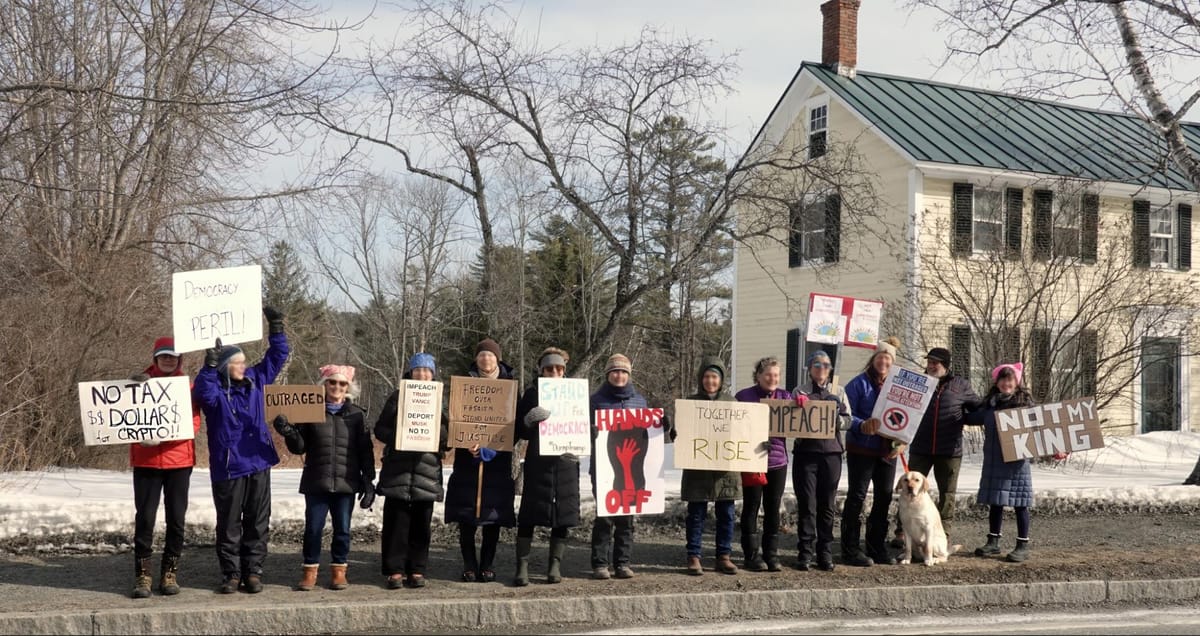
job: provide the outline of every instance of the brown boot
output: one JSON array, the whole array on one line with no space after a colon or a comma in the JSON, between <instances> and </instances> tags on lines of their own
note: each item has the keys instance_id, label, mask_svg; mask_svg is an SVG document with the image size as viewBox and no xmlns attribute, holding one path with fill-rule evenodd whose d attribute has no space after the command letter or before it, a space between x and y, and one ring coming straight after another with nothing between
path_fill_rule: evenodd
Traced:
<instances>
[{"instance_id":1,"label":"brown boot","mask_svg":"<svg viewBox=\"0 0 1200 636\"><path fill-rule=\"evenodd\" d=\"M700 558L696 556L688 556L687 570L687 574L694 576L699 576L703 574L703 570Z\"/></svg>"},{"instance_id":2,"label":"brown boot","mask_svg":"<svg viewBox=\"0 0 1200 636\"><path fill-rule=\"evenodd\" d=\"M738 569L732 560L730 554L723 554L716 557L716 569L719 573L732 575L738 573Z\"/></svg>"},{"instance_id":3,"label":"brown boot","mask_svg":"<svg viewBox=\"0 0 1200 636\"><path fill-rule=\"evenodd\" d=\"M162 560L160 577L159 590L163 595L169 596L179 594L180 590L177 579L179 556L164 556Z\"/></svg>"},{"instance_id":4,"label":"brown boot","mask_svg":"<svg viewBox=\"0 0 1200 636\"><path fill-rule=\"evenodd\" d=\"M303 573L300 581L295 588L299 591L311 591L315 586L317 581L319 565L315 564L305 564L302 568Z\"/></svg>"},{"instance_id":5,"label":"brown boot","mask_svg":"<svg viewBox=\"0 0 1200 636\"><path fill-rule=\"evenodd\" d=\"M348 581L346 576L347 564L333 564L331 567L331 572L330 589L335 590L345 590L348 586Z\"/></svg>"},{"instance_id":6,"label":"brown boot","mask_svg":"<svg viewBox=\"0 0 1200 636\"><path fill-rule=\"evenodd\" d=\"M152 583L150 558L135 558L135 584L131 594L132 598L147 598L151 596L151 589Z\"/></svg>"}]
</instances>

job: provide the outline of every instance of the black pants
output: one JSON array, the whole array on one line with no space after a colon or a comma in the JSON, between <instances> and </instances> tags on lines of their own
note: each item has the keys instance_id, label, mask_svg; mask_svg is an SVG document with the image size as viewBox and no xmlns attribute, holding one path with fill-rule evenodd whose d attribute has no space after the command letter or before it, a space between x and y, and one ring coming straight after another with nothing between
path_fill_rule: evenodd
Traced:
<instances>
[{"instance_id":1,"label":"black pants","mask_svg":"<svg viewBox=\"0 0 1200 636\"><path fill-rule=\"evenodd\" d=\"M216 549L220 567L223 575L245 577L251 574L262 575L263 563L267 555L270 530L269 525L271 510L270 469L250 475L211 484L216 512Z\"/></svg>"},{"instance_id":2,"label":"black pants","mask_svg":"<svg viewBox=\"0 0 1200 636\"><path fill-rule=\"evenodd\" d=\"M559 526L551 528L551 537L558 539L565 539L569 537L570 526ZM523 525L518 527L517 536L520 538L533 538L536 525Z\"/></svg>"},{"instance_id":3,"label":"black pants","mask_svg":"<svg viewBox=\"0 0 1200 636\"><path fill-rule=\"evenodd\" d=\"M464 567L464 572L471 571L478 574L484 571L491 571L495 558L501 527L494 524L479 526L471 524L459 523L459 538ZM482 542L477 556L475 545L476 528L482 528Z\"/></svg>"},{"instance_id":4,"label":"black pants","mask_svg":"<svg viewBox=\"0 0 1200 636\"><path fill-rule=\"evenodd\" d=\"M409 502L394 498L385 498L383 512L383 521L381 538L382 572L386 578L399 573L408 576L414 574L424 574L428 566L431 537L431 524L434 502Z\"/></svg>"},{"instance_id":5,"label":"black pants","mask_svg":"<svg viewBox=\"0 0 1200 636\"><path fill-rule=\"evenodd\" d=\"M630 515L607 517L597 517L592 527L591 548L592 552L591 559L593 569L611 565L620 566L627 566L631 563L635 529L635 517Z\"/></svg>"},{"instance_id":6,"label":"black pants","mask_svg":"<svg viewBox=\"0 0 1200 636\"><path fill-rule=\"evenodd\" d=\"M164 503L166 529L164 557L181 557L185 534L185 517L188 505L189 482L193 471L191 467L171 469L162 469L135 467L133 471L135 514L135 558L149 558L153 552L153 538L160 498Z\"/></svg>"},{"instance_id":7,"label":"black pants","mask_svg":"<svg viewBox=\"0 0 1200 636\"><path fill-rule=\"evenodd\" d=\"M740 519L741 531L741 540L745 556L750 557L752 538L758 531L758 516L761 508L763 515L763 522L761 546L764 557L776 555L782 498L787 482L787 466L766 471L767 484L763 486L743 486L743 507Z\"/></svg>"},{"instance_id":8,"label":"black pants","mask_svg":"<svg viewBox=\"0 0 1200 636\"><path fill-rule=\"evenodd\" d=\"M869 487L874 486L873 503L867 520L866 537L866 552L868 556L885 555L887 538L889 508L892 500L895 476L895 461L875 456L847 453L848 491L842 514L842 546L844 555L861 551L861 517Z\"/></svg>"},{"instance_id":9,"label":"black pants","mask_svg":"<svg viewBox=\"0 0 1200 636\"><path fill-rule=\"evenodd\" d=\"M842 455L838 453L820 453L803 452L794 454L793 469L793 487L797 500L798 530L798 556L801 561L811 561L814 555L822 562L831 562L834 527L836 515L836 496L842 469Z\"/></svg>"}]
</instances>

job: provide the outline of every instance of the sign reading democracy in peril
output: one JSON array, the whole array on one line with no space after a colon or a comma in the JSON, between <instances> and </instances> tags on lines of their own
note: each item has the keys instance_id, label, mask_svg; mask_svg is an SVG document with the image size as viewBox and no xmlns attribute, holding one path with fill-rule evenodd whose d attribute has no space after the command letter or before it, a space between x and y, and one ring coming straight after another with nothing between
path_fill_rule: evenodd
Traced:
<instances>
[{"instance_id":1,"label":"sign reading democracy in peril","mask_svg":"<svg viewBox=\"0 0 1200 636\"><path fill-rule=\"evenodd\" d=\"M835 295L811 293L806 334L806 340L810 342L832 344L842 344L846 346L875 349L879 341L879 325L883 306L883 302Z\"/></svg>"},{"instance_id":2,"label":"sign reading democracy in peril","mask_svg":"<svg viewBox=\"0 0 1200 636\"><path fill-rule=\"evenodd\" d=\"M225 345L262 340L262 273L260 265L239 267L179 272L172 275L172 300L173 328L176 352L198 351L212 347L218 337Z\"/></svg>"},{"instance_id":3,"label":"sign reading democracy in peril","mask_svg":"<svg viewBox=\"0 0 1200 636\"><path fill-rule=\"evenodd\" d=\"M764 399L760 401L770 408L769 433L771 437L817 439L831 439L836 435L838 423L838 402L828 400L810 400L802 408L793 400Z\"/></svg>"},{"instance_id":4,"label":"sign reading democracy in peril","mask_svg":"<svg viewBox=\"0 0 1200 636\"><path fill-rule=\"evenodd\" d=\"M189 378L182 376L172 376L137 382L127 380L78 383L78 389L84 440L87 446L182 440L192 439L194 435Z\"/></svg>"},{"instance_id":5,"label":"sign reading democracy in peril","mask_svg":"<svg viewBox=\"0 0 1200 636\"><path fill-rule=\"evenodd\" d=\"M1000 410L995 415L995 421L1004 461L1009 462L1105 447L1094 398L1083 398L1023 408Z\"/></svg>"},{"instance_id":6,"label":"sign reading democracy in peril","mask_svg":"<svg viewBox=\"0 0 1200 636\"><path fill-rule=\"evenodd\" d=\"M455 448L470 448L476 445L502 451L513 450L517 396L517 384L515 380L489 379L452 375L450 385L450 421L448 446Z\"/></svg>"},{"instance_id":7,"label":"sign reading democracy in peril","mask_svg":"<svg viewBox=\"0 0 1200 636\"><path fill-rule=\"evenodd\" d=\"M680 399L675 401L675 421L674 464L676 468L688 469L751 472L767 472L768 452L763 446L769 435L769 406L757 403L734 402Z\"/></svg>"},{"instance_id":8,"label":"sign reading democracy in peril","mask_svg":"<svg viewBox=\"0 0 1200 636\"><path fill-rule=\"evenodd\" d=\"M910 443L915 435L925 411L931 401L938 382L937 378L893 364L880 392L871 416L881 421L878 435L906 444Z\"/></svg>"},{"instance_id":9,"label":"sign reading democracy in peril","mask_svg":"<svg viewBox=\"0 0 1200 636\"><path fill-rule=\"evenodd\" d=\"M590 452L589 391L587 379L557 378L538 378L538 405L550 411L550 417L539 424L539 454L545 456L557 456L565 454L586 455Z\"/></svg>"},{"instance_id":10,"label":"sign reading democracy in peril","mask_svg":"<svg viewBox=\"0 0 1200 636\"><path fill-rule=\"evenodd\" d=\"M663 422L663 410L659 408L599 409L594 413L597 432L594 461L597 493L597 516L603 517L636 514L656 514L665 511L665 483L664 468L665 454Z\"/></svg>"},{"instance_id":11,"label":"sign reading democracy in peril","mask_svg":"<svg viewBox=\"0 0 1200 636\"><path fill-rule=\"evenodd\" d=\"M283 415L293 424L302 423L317 424L326 422L325 399L325 391L323 387L314 385L270 385L264 387L265 409L265 418L268 423L272 422L277 415Z\"/></svg>"},{"instance_id":12,"label":"sign reading democracy in peril","mask_svg":"<svg viewBox=\"0 0 1200 636\"><path fill-rule=\"evenodd\" d=\"M399 451L438 452L441 439L442 396L443 386L442 382L430 381L404 380L399 387L395 448Z\"/></svg>"}]
</instances>

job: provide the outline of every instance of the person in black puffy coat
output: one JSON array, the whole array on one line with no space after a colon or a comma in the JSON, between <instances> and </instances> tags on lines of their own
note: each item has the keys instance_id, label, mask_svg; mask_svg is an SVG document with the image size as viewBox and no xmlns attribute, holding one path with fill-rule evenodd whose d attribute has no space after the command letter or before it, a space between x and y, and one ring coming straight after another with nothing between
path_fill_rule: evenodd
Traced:
<instances>
[{"instance_id":1,"label":"person in black puffy coat","mask_svg":"<svg viewBox=\"0 0 1200 636\"><path fill-rule=\"evenodd\" d=\"M289 452L306 457L299 490L305 497L305 527L303 539L303 576L295 589L302 591L312 590L316 583L322 538L327 516L332 518L331 571L330 589L345 589L348 585L346 574L351 539L350 524L356 493L361 497L373 491L372 481L375 477L374 450L370 435L366 428L364 411L350 399L350 395L357 392L353 382L355 370L352 366L327 365L320 368L321 382L325 389L326 420L324 424L304 424L295 427L281 414L274 419L274 428L283 437Z\"/></svg>"}]
</instances>

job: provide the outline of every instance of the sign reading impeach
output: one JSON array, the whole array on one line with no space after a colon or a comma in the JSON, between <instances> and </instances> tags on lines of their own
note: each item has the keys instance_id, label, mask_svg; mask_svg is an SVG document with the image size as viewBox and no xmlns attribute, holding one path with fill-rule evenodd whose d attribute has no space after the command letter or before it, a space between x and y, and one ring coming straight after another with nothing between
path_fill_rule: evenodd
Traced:
<instances>
[{"instance_id":1,"label":"sign reading impeach","mask_svg":"<svg viewBox=\"0 0 1200 636\"><path fill-rule=\"evenodd\" d=\"M1023 408L1007 409L996 412L995 421L1004 461L1009 462L1105 447L1093 397L1072 400Z\"/></svg>"},{"instance_id":2,"label":"sign reading impeach","mask_svg":"<svg viewBox=\"0 0 1200 636\"><path fill-rule=\"evenodd\" d=\"M809 400L804 407L798 406L794 400L765 399L760 401L770 407L769 428L771 437L815 439L831 439L836 435L838 421L838 403L830 400Z\"/></svg>"}]
</instances>

